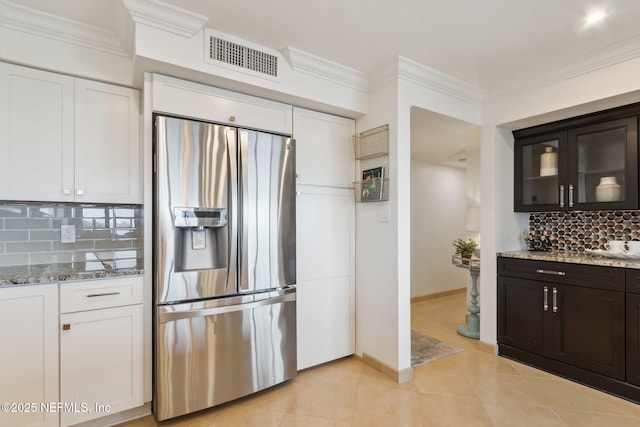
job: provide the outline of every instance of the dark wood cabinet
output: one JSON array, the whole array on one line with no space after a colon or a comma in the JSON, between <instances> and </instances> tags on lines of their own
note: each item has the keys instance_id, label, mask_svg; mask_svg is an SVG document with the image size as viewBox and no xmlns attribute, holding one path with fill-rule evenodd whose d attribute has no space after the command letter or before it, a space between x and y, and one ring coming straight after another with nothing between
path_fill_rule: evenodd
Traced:
<instances>
[{"instance_id":1,"label":"dark wood cabinet","mask_svg":"<svg viewBox=\"0 0 640 427\"><path fill-rule=\"evenodd\" d=\"M627 270L626 279L626 375L626 382L640 386L640 270Z\"/></svg>"},{"instance_id":2,"label":"dark wood cabinet","mask_svg":"<svg viewBox=\"0 0 640 427\"><path fill-rule=\"evenodd\" d=\"M513 277L504 277L500 276L497 283L498 289L498 342L542 355L548 355L550 351L550 317L546 314L544 299L544 288L540 282Z\"/></svg>"},{"instance_id":3,"label":"dark wood cabinet","mask_svg":"<svg viewBox=\"0 0 640 427\"><path fill-rule=\"evenodd\" d=\"M514 210L523 212L573 210L595 210L638 209L638 115L640 111L640 103L611 110L520 130L514 131Z\"/></svg>"},{"instance_id":4,"label":"dark wood cabinet","mask_svg":"<svg viewBox=\"0 0 640 427\"><path fill-rule=\"evenodd\" d=\"M640 333L640 295L628 294L626 296L626 381L636 385L640 385L640 341L639 337Z\"/></svg>"},{"instance_id":5,"label":"dark wood cabinet","mask_svg":"<svg viewBox=\"0 0 640 427\"><path fill-rule=\"evenodd\" d=\"M518 260L500 258L498 284L498 344L516 348L621 380L625 380L624 285L624 274L615 274L615 268L588 266L590 270L601 273L590 283L579 265ZM597 282L604 277L609 277L611 281L601 285ZM580 279L588 286L580 286Z\"/></svg>"},{"instance_id":6,"label":"dark wood cabinet","mask_svg":"<svg viewBox=\"0 0 640 427\"><path fill-rule=\"evenodd\" d=\"M625 380L625 297L623 292L558 285L550 289L556 302L551 310L553 339L551 357L557 360L614 378L621 380Z\"/></svg>"}]
</instances>

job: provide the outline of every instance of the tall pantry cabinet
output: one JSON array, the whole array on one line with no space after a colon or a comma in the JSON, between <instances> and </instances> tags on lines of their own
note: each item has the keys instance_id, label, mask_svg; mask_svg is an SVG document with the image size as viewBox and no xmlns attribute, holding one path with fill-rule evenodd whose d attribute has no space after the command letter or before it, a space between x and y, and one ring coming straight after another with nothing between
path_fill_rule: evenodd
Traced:
<instances>
[{"instance_id":1,"label":"tall pantry cabinet","mask_svg":"<svg viewBox=\"0 0 640 427\"><path fill-rule=\"evenodd\" d=\"M355 122L352 120L294 107L293 116L294 129L293 134L296 141L297 199L297 310L298 370L303 369L353 354L355 350L355 205L352 184L355 171L355 162L351 136L355 133Z\"/></svg>"}]
</instances>

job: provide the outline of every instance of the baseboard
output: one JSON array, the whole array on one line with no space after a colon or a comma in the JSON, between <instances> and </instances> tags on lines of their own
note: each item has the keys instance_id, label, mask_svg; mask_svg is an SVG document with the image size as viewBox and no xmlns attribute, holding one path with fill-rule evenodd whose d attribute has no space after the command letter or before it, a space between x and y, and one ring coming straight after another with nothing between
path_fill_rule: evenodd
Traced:
<instances>
[{"instance_id":1,"label":"baseboard","mask_svg":"<svg viewBox=\"0 0 640 427\"><path fill-rule=\"evenodd\" d=\"M496 355L498 354L498 348L496 344L492 344L484 342L479 340L476 345L476 349L480 351Z\"/></svg>"},{"instance_id":2,"label":"baseboard","mask_svg":"<svg viewBox=\"0 0 640 427\"><path fill-rule=\"evenodd\" d=\"M409 368L399 371L392 368L380 361L365 353L361 354L363 356L353 355L366 365L399 383L404 383L410 381L413 377L413 368Z\"/></svg>"},{"instance_id":3,"label":"baseboard","mask_svg":"<svg viewBox=\"0 0 640 427\"><path fill-rule=\"evenodd\" d=\"M427 295L415 297L411 297L411 304L425 301L434 299L459 293L466 293L467 289L466 288L462 288L445 291Z\"/></svg>"},{"instance_id":4,"label":"baseboard","mask_svg":"<svg viewBox=\"0 0 640 427\"><path fill-rule=\"evenodd\" d=\"M107 427L141 418L151 414L151 402L146 402L141 406L96 419L77 424L73 427Z\"/></svg>"}]
</instances>

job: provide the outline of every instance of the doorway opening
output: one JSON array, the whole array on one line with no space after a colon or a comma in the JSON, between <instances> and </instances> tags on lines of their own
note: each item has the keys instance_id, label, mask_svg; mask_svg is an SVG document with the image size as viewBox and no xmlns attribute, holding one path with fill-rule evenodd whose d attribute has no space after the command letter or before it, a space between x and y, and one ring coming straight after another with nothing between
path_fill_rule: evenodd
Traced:
<instances>
[{"instance_id":1,"label":"doorway opening","mask_svg":"<svg viewBox=\"0 0 640 427\"><path fill-rule=\"evenodd\" d=\"M455 267L452 263L454 249L452 242L457 239L467 240L471 238L480 244L480 126L417 107L412 107L410 112L411 124L411 312L411 328L437 339L444 340L454 338L457 325L466 324L466 307L469 303L469 289L471 282L469 270ZM435 320L435 314L421 302L444 297L453 304L463 304L462 310L458 307L452 307L451 313L460 313L459 320L449 317L447 321ZM460 337L461 342L469 339Z\"/></svg>"}]
</instances>

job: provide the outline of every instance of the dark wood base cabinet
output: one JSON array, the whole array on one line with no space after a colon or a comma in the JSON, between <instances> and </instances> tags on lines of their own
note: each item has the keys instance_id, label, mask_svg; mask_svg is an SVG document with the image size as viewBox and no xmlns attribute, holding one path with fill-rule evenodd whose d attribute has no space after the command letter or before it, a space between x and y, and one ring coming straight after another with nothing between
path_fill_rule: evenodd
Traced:
<instances>
[{"instance_id":1,"label":"dark wood base cabinet","mask_svg":"<svg viewBox=\"0 0 640 427\"><path fill-rule=\"evenodd\" d=\"M498 257L498 276L497 280L498 354L507 357L616 395L640 403L640 270L601 266Z\"/></svg>"}]
</instances>

